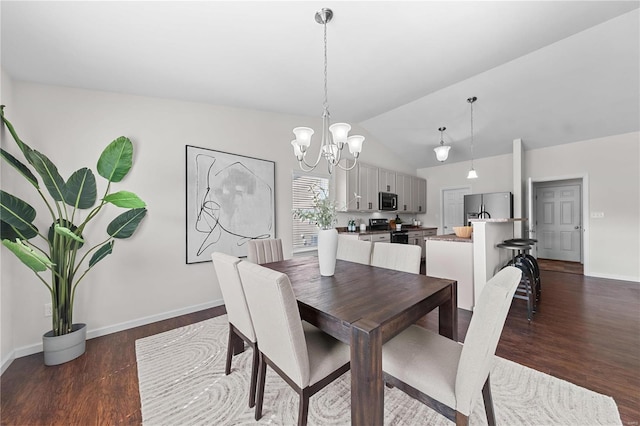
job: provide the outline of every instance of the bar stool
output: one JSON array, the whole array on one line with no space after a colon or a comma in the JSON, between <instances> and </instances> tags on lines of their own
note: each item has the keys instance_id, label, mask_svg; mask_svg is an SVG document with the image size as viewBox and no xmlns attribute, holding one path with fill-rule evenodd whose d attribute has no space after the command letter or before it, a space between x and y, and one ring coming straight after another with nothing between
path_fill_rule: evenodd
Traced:
<instances>
[{"instance_id":1,"label":"bar stool","mask_svg":"<svg viewBox=\"0 0 640 426\"><path fill-rule=\"evenodd\" d=\"M534 277L536 281L536 287L537 289L536 298L539 302L541 294L541 282L540 271L539 266L537 260L534 256L529 253L529 250L524 250L521 254L529 260L533 267ZM537 239L525 239L519 238L517 239L513 239L505 240L504 243L522 244L532 246L537 243Z\"/></svg>"},{"instance_id":2,"label":"bar stool","mask_svg":"<svg viewBox=\"0 0 640 426\"><path fill-rule=\"evenodd\" d=\"M513 266L519 268L522 272L522 277L520 282L513 297L517 299L526 300L527 302L527 306L528 320L531 321L536 310L536 297L535 280L533 276L533 269L530 263L521 255L524 251L532 249L529 245L502 242L496 245L497 247L506 249L512 251L512 259L504 266Z\"/></svg>"}]
</instances>

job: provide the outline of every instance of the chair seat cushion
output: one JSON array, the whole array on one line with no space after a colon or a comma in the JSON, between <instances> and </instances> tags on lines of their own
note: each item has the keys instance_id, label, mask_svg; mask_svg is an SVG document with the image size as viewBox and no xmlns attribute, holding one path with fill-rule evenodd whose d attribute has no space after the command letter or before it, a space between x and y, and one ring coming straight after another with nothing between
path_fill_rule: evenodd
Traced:
<instances>
[{"instance_id":1,"label":"chair seat cushion","mask_svg":"<svg viewBox=\"0 0 640 426\"><path fill-rule=\"evenodd\" d=\"M328 335L324 332L310 324L302 321L306 341L309 360L309 386L310 386L323 379L336 370L350 361L350 350L349 346Z\"/></svg>"},{"instance_id":2,"label":"chair seat cushion","mask_svg":"<svg viewBox=\"0 0 640 426\"><path fill-rule=\"evenodd\" d=\"M456 408L455 385L460 356L463 346L459 343L415 325L413 325L383 345L382 352L382 361L383 371L436 400L454 409Z\"/></svg>"}]
</instances>

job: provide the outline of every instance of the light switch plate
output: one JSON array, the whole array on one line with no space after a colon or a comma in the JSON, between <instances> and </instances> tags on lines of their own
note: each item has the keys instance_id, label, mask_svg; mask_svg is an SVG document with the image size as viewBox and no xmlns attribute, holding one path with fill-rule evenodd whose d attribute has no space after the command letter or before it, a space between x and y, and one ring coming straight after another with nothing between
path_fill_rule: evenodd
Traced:
<instances>
[{"instance_id":1,"label":"light switch plate","mask_svg":"<svg viewBox=\"0 0 640 426\"><path fill-rule=\"evenodd\" d=\"M604 212L591 212L590 217L593 218L604 218L605 215Z\"/></svg>"}]
</instances>

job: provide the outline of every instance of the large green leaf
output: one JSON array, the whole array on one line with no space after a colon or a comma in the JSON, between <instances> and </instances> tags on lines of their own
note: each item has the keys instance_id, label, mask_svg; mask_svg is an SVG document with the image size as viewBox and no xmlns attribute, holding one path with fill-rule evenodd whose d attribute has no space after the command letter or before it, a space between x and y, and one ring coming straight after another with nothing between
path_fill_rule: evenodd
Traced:
<instances>
[{"instance_id":1,"label":"large green leaf","mask_svg":"<svg viewBox=\"0 0 640 426\"><path fill-rule=\"evenodd\" d=\"M4 104L0 108L0 116L5 125L6 125L14 140L29 162L30 162L29 156L28 154L33 150L19 138L12 124L5 118L4 113Z\"/></svg>"},{"instance_id":2,"label":"large green leaf","mask_svg":"<svg viewBox=\"0 0 640 426\"><path fill-rule=\"evenodd\" d=\"M9 240L14 241L17 239L28 240L36 236L38 231L36 227L32 225L33 226L23 229L19 229L3 221L0 221L0 240L8 239Z\"/></svg>"},{"instance_id":3,"label":"large green leaf","mask_svg":"<svg viewBox=\"0 0 640 426\"><path fill-rule=\"evenodd\" d=\"M55 224L54 227L54 232L67 238L69 238L76 241L80 243L84 243L83 239L68 228Z\"/></svg>"},{"instance_id":4,"label":"large green leaf","mask_svg":"<svg viewBox=\"0 0 640 426\"><path fill-rule=\"evenodd\" d=\"M66 229L75 234L78 228L71 222L64 219L57 219L50 227L48 231L48 235L47 236L50 243L53 244L54 240L54 233L56 233L56 227L62 227ZM84 240L82 235L79 235L80 240L74 238L78 242L72 244L76 244L78 249L82 247L84 243L83 242Z\"/></svg>"},{"instance_id":5,"label":"large green leaf","mask_svg":"<svg viewBox=\"0 0 640 426\"><path fill-rule=\"evenodd\" d=\"M34 208L22 200L4 191L0 190L0 220L1 220L18 229L24 229L33 228L32 223L36 216L36 212Z\"/></svg>"},{"instance_id":6,"label":"large green leaf","mask_svg":"<svg viewBox=\"0 0 640 426\"><path fill-rule=\"evenodd\" d=\"M146 207L146 203L142 200L135 194L131 192L127 191L121 191L107 195L104 199L105 202L108 202L118 207L127 208L141 208Z\"/></svg>"},{"instance_id":7,"label":"large green leaf","mask_svg":"<svg viewBox=\"0 0 640 426\"><path fill-rule=\"evenodd\" d=\"M0 155L31 183L34 187L39 188L38 180L28 168L23 163L18 160L12 155L3 149L0 148Z\"/></svg>"},{"instance_id":8,"label":"large green leaf","mask_svg":"<svg viewBox=\"0 0 640 426\"><path fill-rule=\"evenodd\" d=\"M97 190L95 177L90 169L86 168L82 168L71 175L65 185L65 202L70 205L80 209L85 209L90 208L94 205L97 198Z\"/></svg>"},{"instance_id":9,"label":"large green leaf","mask_svg":"<svg viewBox=\"0 0 640 426\"><path fill-rule=\"evenodd\" d=\"M97 164L97 170L99 175L111 182L120 182L132 167L133 153L133 147L131 142L128 138L121 136L109 144L102 153Z\"/></svg>"},{"instance_id":10,"label":"large green leaf","mask_svg":"<svg viewBox=\"0 0 640 426\"><path fill-rule=\"evenodd\" d=\"M35 150L28 151L27 157L38 173L42 178L44 183L53 199L57 201L64 201L64 188L65 184L56 167L45 155Z\"/></svg>"},{"instance_id":11,"label":"large green leaf","mask_svg":"<svg viewBox=\"0 0 640 426\"><path fill-rule=\"evenodd\" d=\"M147 211L144 207L139 209L132 209L125 212L116 217L107 227L107 233L113 237L122 239L130 237L136 230L139 224L146 214Z\"/></svg>"},{"instance_id":12,"label":"large green leaf","mask_svg":"<svg viewBox=\"0 0 640 426\"><path fill-rule=\"evenodd\" d=\"M2 243L4 245L11 251L27 266L35 272L41 272L46 270L54 265L46 256L41 253L34 250L30 247L24 244L19 241L15 242L8 240L3 240Z\"/></svg>"},{"instance_id":13,"label":"large green leaf","mask_svg":"<svg viewBox=\"0 0 640 426\"><path fill-rule=\"evenodd\" d=\"M112 253L113 241L110 242L104 245L94 253L89 262L89 267L91 267L100 261L108 255Z\"/></svg>"}]
</instances>

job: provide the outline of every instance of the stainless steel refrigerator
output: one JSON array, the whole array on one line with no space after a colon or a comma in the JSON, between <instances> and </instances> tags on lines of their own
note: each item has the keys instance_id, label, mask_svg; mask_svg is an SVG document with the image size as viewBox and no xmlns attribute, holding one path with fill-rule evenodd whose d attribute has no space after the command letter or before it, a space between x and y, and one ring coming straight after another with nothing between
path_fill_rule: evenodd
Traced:
<instances>
[{"instance_id":1,"label":"stainless steel refrigerator","mask_svg":"<svg viewBox=\"0 0 640 426\"><path fill-rule=\"evenodd\" d=\"M513 218L513 197L511 192L496 192L494 193L472 194L464 196L464 212L466 219L467 225L470 225L469 219L492 219Z\"/></svg>"}]
</instances>

